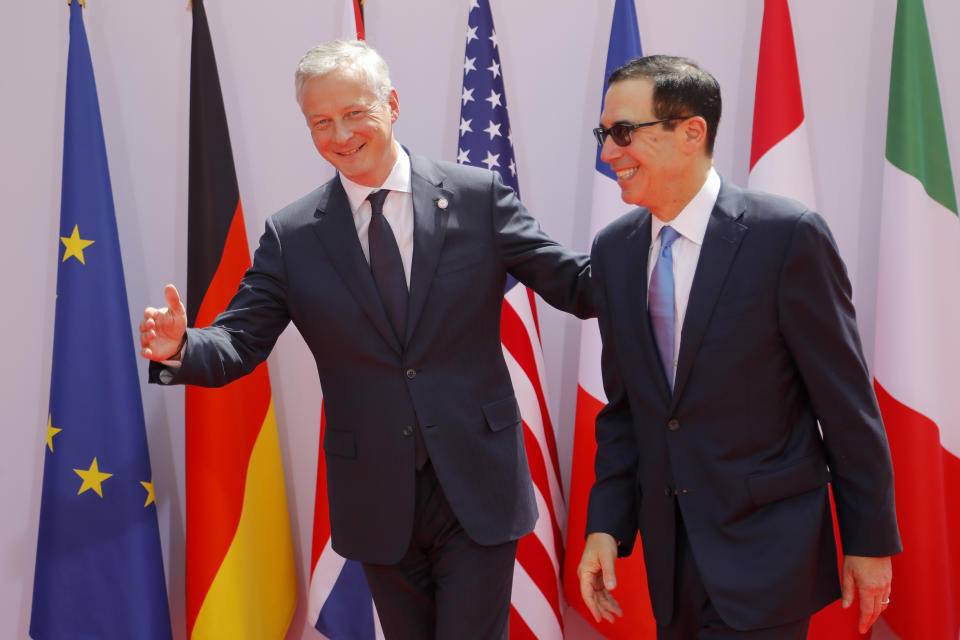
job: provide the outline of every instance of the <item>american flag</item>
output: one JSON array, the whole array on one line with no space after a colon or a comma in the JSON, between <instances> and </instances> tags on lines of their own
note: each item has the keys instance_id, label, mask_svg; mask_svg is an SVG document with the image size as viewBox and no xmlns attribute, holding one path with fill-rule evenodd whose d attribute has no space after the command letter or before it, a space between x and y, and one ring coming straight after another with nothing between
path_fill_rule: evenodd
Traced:
<instances>
[{"instance_id":1,"label":"american flag","mask_svg":"<svg viewBox=\"0 0 960 640\"><path fill-rule=\"evenodd\" d=\"M519 542L513 582L510 633L512 639L527 638L545 640L562 638L562 615L559 579L563 554L562 535L565 526L566 510L561 488L555 433L546 402L542 351L533 293L509 277L501 317L502 346L523 419L526 450L540 516L534 531ZM485 167L499 173L505 183L519 193L516 166L500 61L499 46L488 0L470 0L466 38L457 159L462 164Z\"/></svg>"}]
</instances>

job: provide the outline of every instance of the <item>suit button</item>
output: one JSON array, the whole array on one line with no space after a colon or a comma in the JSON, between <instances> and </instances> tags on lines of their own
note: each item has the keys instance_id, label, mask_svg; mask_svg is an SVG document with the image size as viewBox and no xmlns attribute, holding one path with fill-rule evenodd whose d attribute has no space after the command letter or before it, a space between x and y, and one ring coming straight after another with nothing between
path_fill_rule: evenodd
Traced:
<instances>
[{"instance_id":1,"label":"suit button","mask_svg":"<svg viewBox=\"0 0 960 640\"><path fill-rule=\"evenodd\" d=\"M415 369L411 368L406 370L405 374L407 378L412 380L416 377L417 373Z\"/></svg>"},{"instance_id":2,"label":"suit button","mask_svg":"<svg viewBox=\"0 0 960 640\"><path fill-rule=\"evenodd\" d=\"M680 425L679 421L675 419L670 419L667 424L667 428L671 431L677 431L680 429Z\"/></svg>"},{"instance_id":3,"label":"suit button","mask_svg":"<svg viewBox=\"0 0 960 640\"><path fill-rule=\"evenodd\" d=\"M407 437L411 436L413 433L413 428L410 426L405 426L402 431L402 434Z\"/></svg>"}]
</instances>

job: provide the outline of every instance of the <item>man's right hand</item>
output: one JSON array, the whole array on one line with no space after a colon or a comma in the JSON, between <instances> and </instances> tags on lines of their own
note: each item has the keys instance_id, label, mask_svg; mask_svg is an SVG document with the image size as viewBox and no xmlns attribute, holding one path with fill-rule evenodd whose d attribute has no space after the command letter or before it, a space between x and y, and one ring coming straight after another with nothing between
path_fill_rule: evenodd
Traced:
<instances>
[{"instance_id":1,"label":"man's right hand","mask_svg":"<svg viewBox=\"0 0 960 640\"><path fill-rule=\"evenodd\" d=\"M587 536L582 557L577 570L582 598L596 621L600 622L601 618L613 622L615 616L623 616L621 608L610 592L617 585L614 570L614 563L617 557L617 544L614 537L606 533L594 532Z\"/></svg>"},{"instance_id":2,"label":"man's right hand","mask_svg":"<svg viewBox=\"0 0 960 640\"><path fill-rule=\"evenodd\" d=\"M168 306L160 309L147 307L144 312L144 319L140 324L141 355L145 358L156 361L161 361L169 359L179 351L185 334L187 321L186 312L176 287L169 283L165 288L164 292Z\"/></svg>"}]
</instances>

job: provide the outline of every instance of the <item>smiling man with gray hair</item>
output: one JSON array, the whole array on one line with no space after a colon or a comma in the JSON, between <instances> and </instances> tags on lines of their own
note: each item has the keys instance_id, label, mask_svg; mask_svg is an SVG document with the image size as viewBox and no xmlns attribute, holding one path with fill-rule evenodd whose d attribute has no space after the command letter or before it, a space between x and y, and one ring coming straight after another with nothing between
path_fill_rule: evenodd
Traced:
<instances>
[{"instance_id":1,"label":"smiling man with gray hair","mask_svg":"<svg viewBox=\"0 0 960 640\"><path fill-rule=\"evenodd\" d=\"M537 515L520 414L500 345L500 312L507 273L524 283L557 308L585 317L593 314L588 256L568 251L550 240L496 173L410 154L394 140L392 127L399 114L399 100L382 57L362 41L331 41L308 51L296 72L296 95L318 152L339 171L335 178L270 217L251 266L227 309L207 329L186 328L186 313L175 286L166 286L167 308L147 308L140 329L143 356L151 360L151 380L163 384L223 385L249 372L267 357L287 323L294 322L315 358L324 396L327 423L324 440L333 547L343 556L362 562L387 639L507 637L512 576L518 538L532 531Z\"/></svg>"}]
</instances>

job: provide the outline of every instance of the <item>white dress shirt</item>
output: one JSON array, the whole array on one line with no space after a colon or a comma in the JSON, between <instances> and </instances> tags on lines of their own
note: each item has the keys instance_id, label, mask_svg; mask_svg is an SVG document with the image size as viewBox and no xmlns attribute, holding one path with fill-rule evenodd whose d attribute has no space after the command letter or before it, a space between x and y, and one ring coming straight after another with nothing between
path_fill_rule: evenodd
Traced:
<instances>
[{"instance_id":1,"label":"white dress shirt","mask_svg":"<svg viewBox=\"0 0 960 640\"><path fill-rule=\"evenodd\" d=\"M668 223L663 222L655 216L651 216L652 221L651 230L652 235L648 258L647 280L648 289L654 266L659 255L661 229L668 224L680 234L672 246L675 305L675 333L674 350L671 377L675 377L682 336L682 329L691 289L709 219L719 193L721 182L719 174L711 167L707 178L700 190L675 218Z\"/></svg>"},{"instance_id":2,"label":"white dress shirt","mask_svg":"<svg viewBox=\"0 0 960 640\"><path fill-rule=\"evenodd\" d=\"M363 253L369 264L369 251L368 230L372 212L371 205L366 199L371 192L381 189L388 189L392 192L387 196L383 206L383 214L394 234L401 255L408 291L410 286L413 245L414 214L412 197L410 157L395 140L394 143L398 153L396 162L387 178L379 188L366 186L355 183L341 173L339 177L348 198Z\"/></svg>"}]
</instances>

